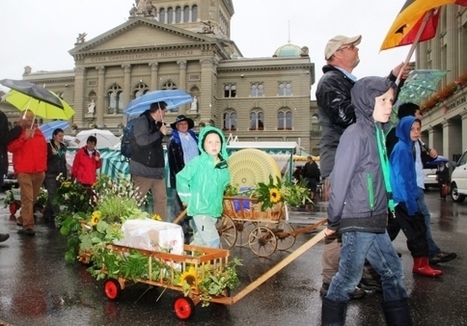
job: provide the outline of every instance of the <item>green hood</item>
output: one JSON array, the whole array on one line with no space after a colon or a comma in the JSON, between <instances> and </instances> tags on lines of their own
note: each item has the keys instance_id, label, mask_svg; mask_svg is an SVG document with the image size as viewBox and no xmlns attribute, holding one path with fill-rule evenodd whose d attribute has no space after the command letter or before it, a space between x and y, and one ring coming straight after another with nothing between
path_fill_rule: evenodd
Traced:
<instances>
[{"instance_id":1,"label":"green hood","mask_svg":"<svg viewBox=\"0 0 467 326\"><path fill-rule=\"evenodd\" d=\"M203 146L204 141L207 134L212 133L214 132L218 134L222 142L220 154L221 155L223 160L227 161L228 159L228 155L226 145L226 141L223 132L219 129L215 127L211 126L207 126L202 129L200 135L199 133L199 138L198 147L201 153L207 154L204 149Z\"/></svg>"}]
</instances>

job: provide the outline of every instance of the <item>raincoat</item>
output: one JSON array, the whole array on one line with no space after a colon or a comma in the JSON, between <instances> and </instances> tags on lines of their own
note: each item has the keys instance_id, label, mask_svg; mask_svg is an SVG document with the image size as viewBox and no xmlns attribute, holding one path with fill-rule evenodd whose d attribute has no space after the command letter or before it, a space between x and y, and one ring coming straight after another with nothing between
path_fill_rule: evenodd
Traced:
<instances>
[{"instance_id":1,"label":"raincoat","mask_svg":"<svg viewBox=\"0 0 467 326\"><path fill-rule=\"evenodd\" d=\"M225 137L219 129L211 126L207 126L200 132L198 147L201 154L189 162L176 176L176 187L180 198L183 203L188 205L187 216L206 215L217 218L221 217L223 209L223 196L225 188L230 183L230 175L226 162L228 158ZM216 163L215 158L205 152L203 145L206 135L212 132L216 132L220 137L222 143L221 150L219 155L220 161Z\"/></svg>"},{"instance_id":2,"label":"raincoat","mask_svg":"<svg viewBox=\"0 0 467 326\"><path fill-rule=\"evenodd\" d=\"M410 138L410 134L413 123L417 120L412 116L408 116L401 119L396 128L396 135L399 140L394 147L390 156L390 163L391 167L390 174L391 186L395 203L405 203L407 210L409 216L413 216L418 210L417 203L418 193L419 195L416 179L416 174L413 150L414 143Z\"/></svg>"},{"instance_id":3,"label":"raincoat","mask_svg":"<svg viewBox=\"0 0 467 326\"><path fill-rule=\"evenodd\" d=\"M331 182L330 200L328 207L328 228L345 232L367 232L382 233L386 231L388 203L387 196L378 149L376 132L382 128L381 123L375 122L372 115L375 105L375 97L385 93L394 84L387 79L376 77L366 77L355 84L351 91L352 102L354 106L357 119L356 123L348 127L345 131L337 149L335 166L330 176Z\"/></svg>"}]
</instances>

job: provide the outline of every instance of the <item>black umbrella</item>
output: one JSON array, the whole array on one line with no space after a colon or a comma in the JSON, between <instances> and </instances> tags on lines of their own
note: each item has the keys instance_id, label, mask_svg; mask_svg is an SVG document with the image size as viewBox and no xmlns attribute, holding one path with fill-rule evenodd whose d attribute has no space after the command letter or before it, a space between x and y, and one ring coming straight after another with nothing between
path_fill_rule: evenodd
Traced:
<instances>
[{"instance_id":1,"label":"black umbrella","mask_svg":"<svg viewBox=\"0 0 467 326\"><path fill-rule=\"evenodd\" d=\"M33 98L50 104L63 109L64 108L59 98L46 89L44 88L26 81L22 80L4 79L0 80L0 84L32 97Z\"/></svg>"}]
</instances>

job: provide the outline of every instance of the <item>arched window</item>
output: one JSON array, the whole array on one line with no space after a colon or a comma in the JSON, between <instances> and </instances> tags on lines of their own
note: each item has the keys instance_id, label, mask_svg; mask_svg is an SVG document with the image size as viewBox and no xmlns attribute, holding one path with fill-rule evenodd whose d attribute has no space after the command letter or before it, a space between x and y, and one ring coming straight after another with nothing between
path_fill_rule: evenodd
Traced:
<instances>
[{"instance_id":1,"label":"arched window","mask_svg":"<svg viewBox=\"0 0 467 326\"><path fill-rule=\"evenodd\" d=\"M174 11L172 7L169 7L167 10L167 24L172 24L173 22Z\"/></svg>"},{"instance_id":2,"label":"arched window","mask_svg":"<svg viewBox=\"0 0 467 326\"><path fill-rule=\"evenodd\" d=\"M175 23L180 23L182 20L182 11L181 7L176 7L175 14Z\"/></svg>"},{"instance_id":3,"label":"arched window","mask_svg":"<svg viewBox=\"0 0 467 326\"><path fill-rule=\"evenodd\" d=\"M251 86L251 91L250 93L251 97L257 97L264 96L264 87L262 83L253 83Z\"/></svg>"},{"instance_id":4,"label":"arched window","mask_svg":"<svg viewBox=\"0 0 467 326\"><path fill-rule=\"evenodd\" d=\"M197 5L193 5L192 8L192 15L191 20L192 22L196 22L198 19L198 7Z\"/></svg>"},{"instance_id":5,"label":"arched window","mask_svg":"<svg viewBox=\"0 0 467 326\"><path fill-rule=\"evenodd\" d=\"M320 128L318 115L317 116L316 114L311 117L311 130L314 131L318 131L322 128Z\"/></svg>"},{"instance_id":6,"label":"arched window","mask_svg":"<svg viewBox=\"0 0 467 326\"><path fill-rule=\"evenodd\" d=\"M144 83L140 82L135 88L133 91L133 99L137 98L143 95L149 91L149 87Z\"/></svg>"},{"instance_id":7,"label":"arched window","mask_svg":"<svg viewBox=\"0 0 467 326\"><path fill-rule=\"evenodd\" d=\"M170 80L166 81L168 82L165 82L161 89L164 90L166 90L177 89L177 85Z\"/></svg>"},{"instance_id":8,"label":"arched window","mask_svg":"<svg viewBox=\"0 0 467 326\"><path fill-rule=\"evenodd\" d=\"M224 87L224 97L236 97L236 85L234 84L226 84Z\"/></svg>"},{"instance_id":9,"label":"arched window","mask_svg":"<svg viewBox=\"0 0 467 326\"><path fill-rule=\"evenodd\" d=\"M291 96L292 94L292 86L290 82L280 82L278 88L278 95L281 96Z\"/></svg>"},{"instance_id":10,"label":"arched window","mask_svg":"<svg viewBox=\"0 0 467 326\"><path fill-rule=\"evenodd\" d=\"M223 130L228 130L233 131L237 130L237 114L233 111L229 111L231 112L225 112L223 115Z\"/></svg>"},{"instance_id":11,"label":"arched window","mask_svg":"<svg viewBox=\"0 0 467 326\"><path fill-rule=\"evenodd\" d=\"M161 8L159 11L159 22L164 23L165 23L166 17L166 12L164 8Z\"/></svg>"},{"instance_id":12,"label":"arched window","mask_svg":"<svg viewBox=\"0 0 467 326\"><path fill-rule=\"evenodd\" d=\"M183 22L189 22L190 14L190 10L189 6L185 6L183 9Z\"/></svg>"},{"instance_id":13,"label":"arched window","mask_svg":"<svg viewBox=\"0 0 467 326\"><path fill-rule=\"evenodd\" d=\"M118 113L119 114L123 113L123 93L122 89L118 84L114 84L110 88L107 93L107 114L114 114Z\"/></svg>"},{"instance_id":14,"label":"arched window","mask_svg":"<svg viewBox=\"0 0 467 326\"><path fill-rule=\"evenodd\" d=\"M258 109L254 109L250 114L250 130L264 130L264 113Z\"/></svg>"},{"instance_id":15,"label":"arched window","mask_svg":"<svg viewBox=\"0 0 467 326\"><path fill-rule=\"evenodd\" d=\"M292 113L289 108L283 108L278 112L277 119L278 123L277 128L279 130L292 130Z\"/></svg>"}]
</instances>

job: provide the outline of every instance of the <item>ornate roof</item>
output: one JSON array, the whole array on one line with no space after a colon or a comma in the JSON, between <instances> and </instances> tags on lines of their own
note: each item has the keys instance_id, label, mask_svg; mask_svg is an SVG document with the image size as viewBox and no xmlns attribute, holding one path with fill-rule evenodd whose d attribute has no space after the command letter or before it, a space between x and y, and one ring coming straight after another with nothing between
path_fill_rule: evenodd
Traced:
<instances>
[{"instance_id":1,"label":"ornate roof","mask_svg":"<svg viewBox=\"0 0 467 326\"><path fill-rule=\"evenodd\" d=\"M289 43L279 47L275 52L273 56L274 57L300 57L302 50L299 46L293 44Z\"/></svg>"}]
</instances>

